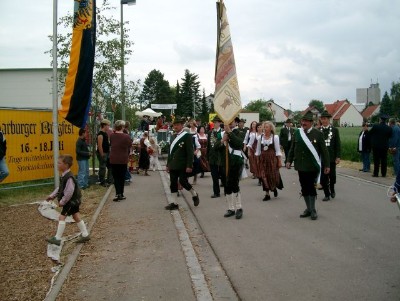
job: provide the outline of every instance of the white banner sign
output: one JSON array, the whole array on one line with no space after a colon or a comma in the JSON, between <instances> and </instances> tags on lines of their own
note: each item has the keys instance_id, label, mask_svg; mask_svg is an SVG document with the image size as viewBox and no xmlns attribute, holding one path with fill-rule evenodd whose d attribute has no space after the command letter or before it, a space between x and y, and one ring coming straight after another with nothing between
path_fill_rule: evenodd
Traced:
<instances>
[{"instance_id":1,"label":"white banner sign","mask_svg":"<svg viewBox=\"0 0 400 301\"><path fill-rule=\"evenodd\" d=\"M151 108L154 109L175 109L177 108L177 104L151 104Z\"/></svg>"}]
</instances>

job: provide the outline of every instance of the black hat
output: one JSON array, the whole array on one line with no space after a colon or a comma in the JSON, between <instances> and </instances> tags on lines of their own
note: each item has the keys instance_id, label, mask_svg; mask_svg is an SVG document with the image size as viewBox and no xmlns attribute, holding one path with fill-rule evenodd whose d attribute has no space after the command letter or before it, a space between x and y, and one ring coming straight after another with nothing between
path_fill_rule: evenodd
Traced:
<instances>
[{"instance_id":1,"label":"black hat","mask_svg":"<svg viewBox=\"0 0 400 301\"><path fill-rule=\"evenodd\" d=\"M320 117L324 117L331 118L332 116L333 115L329 114L327 110L324 110Z\"/></svg>"},{"instance_id":2,"label":"black hat","mask_svg":"<svg viewBox=\"0 0 400 301\"><path fill-rule=\"evenodd\" d=\"M175 124L179 123L183 124L187 121L185 119L179 116L175 116L175 117L172 123Z\"/></svg>"},{"instance_id":3,"label":"black hat","mask_svg":"<svg viewBox=\"0 0 400 301\"><path fill-rule=\"evenodd\" d=\"M217 114L213 119L213 122L222 122L222 121Z\"/></svg>"},{"instance_id":4,"label":"black hat","mask_svg":"<svg viewBox=\"0 0 400 301\"><path fill-rule=\"evenodd\" d=\"M314 120L314 117L312 112L311 111L307 111L302 117L301 119L303 120L312 121Z\"/></svg>"}]
</instances>

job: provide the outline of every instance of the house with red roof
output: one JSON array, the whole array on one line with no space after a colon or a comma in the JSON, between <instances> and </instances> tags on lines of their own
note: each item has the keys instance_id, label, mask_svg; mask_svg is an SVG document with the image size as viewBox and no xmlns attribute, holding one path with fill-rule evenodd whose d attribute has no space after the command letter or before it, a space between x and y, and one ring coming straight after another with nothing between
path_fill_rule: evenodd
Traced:
<instances>
[{"instance_id":1,"label":"house with red roof","mask_svg":"<svg viewBox=\"0 0 400 301\"><path fill-rule=\"evenodd\" d=\"M332 117L331 119L334 126L362 126L363 121L363 117L353 104L352 104L346 99L344 100L338 100L331 104L325 104L325 108ZM302 114L304 114L308 111L312 111L316 118L316 119L321 115L316 108L310 107L305 110Z\"/></svg>"},{"instance_id":2,"label":"house with red roof","mask_svg":"<svg viewBox=\"0 0 400 301\"><path fill-rule=\"evenodd\" d=\"M369 106L362 111L361 114L362 115L364 120L370 121L372 117L379 114L380 112L380 105L372 105L370 106Z\"/></svg>"}]
</instances>

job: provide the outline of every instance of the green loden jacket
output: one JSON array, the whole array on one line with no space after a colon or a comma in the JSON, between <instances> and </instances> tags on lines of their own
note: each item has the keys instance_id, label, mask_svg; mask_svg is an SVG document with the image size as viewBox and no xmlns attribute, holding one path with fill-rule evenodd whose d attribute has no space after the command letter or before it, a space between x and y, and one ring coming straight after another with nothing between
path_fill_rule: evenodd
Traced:
<instances>
[{"instance_id":1,"label":"green loden jacket","mask_svg":"<svg viewBox=\"0 0 400 301\"><path fill-rule=\"evenodd\" d=\"M312 154L306 145L301 138L300 133L300 129L296 129L294 135L288 157L288 163L292 163L294 160L294 166L296 170L308 172L317 171L319 172L319 168L314 162L314 158ZM329 166L329 153L324 140L323 135L318 129L312 128L310 132L305 134L306 135L316 150L324 166Z\"/></svg>"},{"instance_id":2,"label":"green loden jacket","mask_svg":"<svg viewBox=\"0 0 400 301\"><path fill-rule=\"evenodd\" d=\"M185 132L185 134L181 137L174 143L175 139L177 139L177 135L174 135L171 145L171 148L168 154L167 165L170 170L179 170L189 168L193 168L193 159L194 153L192 137L189 133Z\"/></svg>"},{"instance_id":3,"label":"green loden jacket","mask_svg":"<svg viewBox=\"0 0 400 301\"><path fill-rule=\"evenodd\" d=\"M332 136L327 146L330 158L330 162L335 162L336 158L341 158L341 143L338 129L330 125L326 130L322 126L320 130L323 134L324 138L325 141L329 140L330 130L331 128L332 132Z\"/></svg>"},{"instance_id":4,"label":"green loden jacket","mask_svg":"<svg viewBox=\"0 0 400 301\"><path fill-rule=\"evenodd\" d=\"M229 134L229 145L232 150L240 151L242 150L243 146L243 141L245 136L245 132L240 131L240 130L236 128L232 130L233 131ZM232 151L230 153L228 148L229 156L229 166L242 165L243 165L243 159L242 155L239 156L232 153ZM223 163L225 166L225 155L226 149L224 149Z\"/></svg>"},{"instance_id":5,"label":"green loden jacket","mask_svg":"<svg viewBox=\"0 0 400 301\"><path fill-rule=\"evenodd\" d=\"M220 166L223 165L223 160L225 148L224 145L221 140L222 138L222 130L221 128L217 131L213 130L209 131L207 138L207 161L208 161L210 165L216 165Z\"/></svg>"}]
</instances>

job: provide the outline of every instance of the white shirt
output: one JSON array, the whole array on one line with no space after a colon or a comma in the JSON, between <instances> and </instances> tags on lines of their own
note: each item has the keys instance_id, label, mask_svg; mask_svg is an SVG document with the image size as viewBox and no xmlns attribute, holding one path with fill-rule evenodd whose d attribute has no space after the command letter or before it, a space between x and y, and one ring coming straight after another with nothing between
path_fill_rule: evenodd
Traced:
<instances>
[{"instance_id":1,"label":"white shirt","mask_svg":"<svg viewBox=\"0 0 400 301\"><path fill-rule=\"evenodd\" d=\"M265 151L267 147L272 144L272 139L273 139L275 151L276 156L282 156L281 150L280 149L280 145L279 136L277 135L270 136L268 139L263 135L262 137L261 144L265 145L264 148Z\"/></svg>"}]
</instances>

